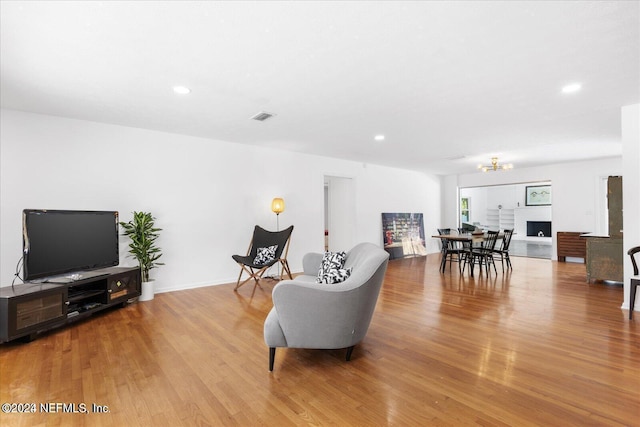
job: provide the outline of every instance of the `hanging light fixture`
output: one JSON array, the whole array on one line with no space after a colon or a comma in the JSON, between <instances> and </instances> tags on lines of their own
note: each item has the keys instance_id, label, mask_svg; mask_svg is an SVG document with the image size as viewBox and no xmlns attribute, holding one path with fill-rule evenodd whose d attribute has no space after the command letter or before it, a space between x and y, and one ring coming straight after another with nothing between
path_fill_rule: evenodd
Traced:
<instances>
[{"instance_id":1,"label":"hanging light fixture","mask_svg":"<svg viewBox=\"0 0 640 427\"><path fill-rule=\"evenodd\" d=\"M504 170L508 170L513 169L513 164L499 164L498 162L498 158L496 157L492 157L491 160L491 165L487 166L483 165L482 164L478 166L478 169L482 170L484 172L493 171Z\"/></svg>"}]
</instances>

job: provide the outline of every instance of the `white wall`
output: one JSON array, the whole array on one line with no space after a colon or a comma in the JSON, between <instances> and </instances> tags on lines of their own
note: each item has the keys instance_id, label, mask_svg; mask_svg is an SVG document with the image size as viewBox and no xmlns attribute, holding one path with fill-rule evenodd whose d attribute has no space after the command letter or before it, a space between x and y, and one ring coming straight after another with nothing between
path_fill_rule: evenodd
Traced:
<instances>
[{"instance_id":1,"label":"white wall","mask_svg":"<svg viewBox=\"0 0 640 427\"><path fill-rule=\"evenodd\" d=\"M433 203L440 203L441 223L437 225L436 230L425 229L425 234L427 234L433 230L433 234L437 234L437 228L449 228L453 229L457 228L459 213L459 199L457 175L441 176L441 183L442 193L441 200L433 200Z\"/></svg>"},{"instance_id":2,"label":"white wall","mask_svg":"<svg viewBox=\"0 0 640 427\"><path fill-rule=\"evenodd\" d=\"M162 260L167 264L150 273L158 282L158 292L214 284L235 282L239 270L230 255L245 253L255 224L271 229L276 229L276 218L269 208L272 198L278 196L285 198L286 211L280 215L280 228L295 224L289 256L292 271L301 271L301 259L305 252L324 250L324 175L345 176L354 178L357 222L354 231L355 241L369 241L382 245L381 212L423 212L426 230L435 230L440 224L440 178L422 173L259 147L133 128L6 110L0 110L0 282L2 286L10 285L22 249L21 230L21 213L24 208L61 209L118 210L121 220L129 220L133 211L150 211L156 216L158 226L164 229L158 242L164 253ZM121 240L121 265L135 265L135 261L126 257L126 241ZM431 252L437 252L437 242L427 241Z\"/></svg>"},{"instance_id":3,"label":"white wall","mask_svg":"<svg viewBox=\"0 0 640 427\"><path fill-rule=\"evenodd\" d=\"M640 245L640 103L622 108L622 119L623 166L623 245L625 253L624 278L624 297L623 308L628 309L630 305L630 278L633 273L631 262L626 253L630 248ZM640 311L640 297L636 296L635 311Z\"/></svg>"},{"instance_id":4,"label":"white wall","mask_svg":"<svg viewBox=\"0 0 640 427\"><path fill-rule=\"evenodd\" d=\"M561 231L589 231L597 229L597 218L595 213L599 206L600 202L597 196L601 176L622 175L622 157L615 158L558 164L539 167L525 168L515 168L507 172L495 173L486 173L478 172L470 174L458 175L456 179L443 180L444 184L442 191L455 194L456 188L450 184L456 181L460 188L534 182L551 181L553 188L552 223L553 223L552 259L557 259L556 242L556 232ZM456 218L456 202L452 203L443 201L443 218Z\"/></svg>"}]
</instances>

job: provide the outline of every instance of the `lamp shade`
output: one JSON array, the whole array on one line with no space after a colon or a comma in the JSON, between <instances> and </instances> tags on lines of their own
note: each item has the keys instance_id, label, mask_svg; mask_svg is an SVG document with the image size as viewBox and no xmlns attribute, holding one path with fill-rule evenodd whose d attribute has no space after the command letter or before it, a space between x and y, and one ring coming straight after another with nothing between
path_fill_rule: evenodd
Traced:
<instances>
[{"instance_id":1,"label":"lamp shade","mask_svg":"<svg viewBox=\"0 0 640 427\"><path fill-rule=\"evenodd\" d=\"M283 199L281 198L274 198L271 205L271 209L274 213L278 214L282 213L285 209L285 203Z\"/></svg>"}]
</instances>

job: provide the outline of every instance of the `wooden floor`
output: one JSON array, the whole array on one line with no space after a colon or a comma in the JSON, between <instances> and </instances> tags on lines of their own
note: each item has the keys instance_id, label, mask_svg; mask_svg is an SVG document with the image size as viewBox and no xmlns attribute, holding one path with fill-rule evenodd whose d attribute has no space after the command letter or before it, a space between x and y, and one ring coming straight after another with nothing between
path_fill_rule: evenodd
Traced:
<instances>
[{"instance_id":1,"label":"wooden floor","mask_svg":"<svg viewBox=\"0 0 640 427\"><path fill-rule=\"evenodd\" d=\"M585 284L585 265L526 258L513 258L514 273L473 280L454 271L439 275L437 254L426 257L391 261L368 336L355 348L351 362L344 362L345 350L278 349L273 373L268 372L268 351L263 340L263 321L271 306L272 281L266 279L261 290L245 286L235 293L232 284L156 295L155 300L98 315L61 330L53 331L28 344L0 344L0 402L37 403L36 414L0 414L1 426L182 426L253 425L461 426L536 426L640 425L640 312L631 322L622 306L622 287ZM40 403L85 404L89 414L42 413ZM108 413L91 413L92 404L108 406Z\"/></svg>"}]
</instances>

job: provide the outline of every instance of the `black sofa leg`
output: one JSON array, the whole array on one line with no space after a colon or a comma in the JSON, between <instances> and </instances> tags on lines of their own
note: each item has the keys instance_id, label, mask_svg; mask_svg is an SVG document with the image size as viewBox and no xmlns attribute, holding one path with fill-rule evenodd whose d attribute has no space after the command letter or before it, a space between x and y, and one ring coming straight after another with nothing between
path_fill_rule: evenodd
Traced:
<instances>
[{"instance_id":1,"label":"black sofa leg","mask_svg":"<svg viewBox=\"0 0 640 427\"><path fill-rule=\"evenodd\" d=\"M273 370L275 355L276 348L272 347L270 347L269 350L269 371L273 371Z\"/></svg>"},{"instance_id":2,"label":"black sofa leg","mask_svg":"<svg viewBox=\"0 0 640 427\"><path fill-rule=\"evenodd\" d=\"M352 347L348 347L346 355L346 361L350 361L351 357L354 347L355 346L350 346Z\"/></svg>"}]
</instances>

